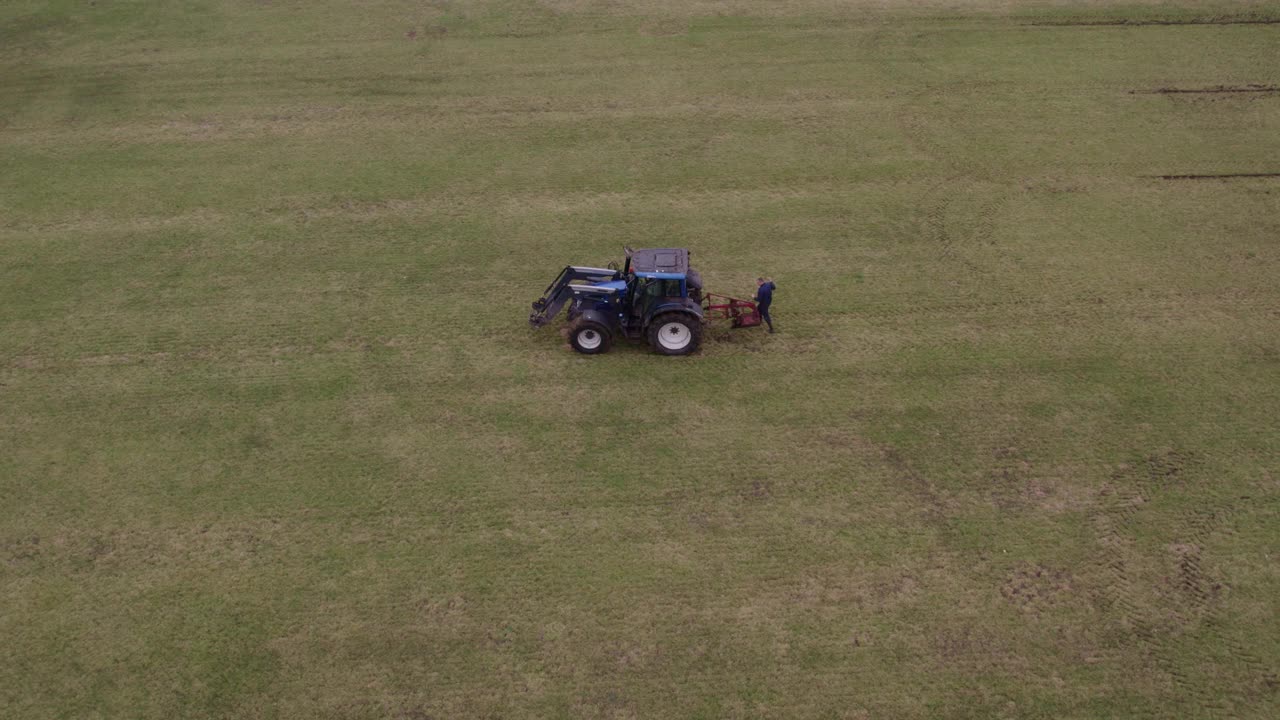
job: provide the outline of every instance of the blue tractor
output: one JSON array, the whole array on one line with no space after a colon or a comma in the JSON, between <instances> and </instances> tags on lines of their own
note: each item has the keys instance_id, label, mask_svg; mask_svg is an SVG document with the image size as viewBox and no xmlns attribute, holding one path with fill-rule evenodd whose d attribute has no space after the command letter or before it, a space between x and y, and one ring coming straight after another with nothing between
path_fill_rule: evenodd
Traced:
<instances>
[{"instance_id":1,"label":"blue tractor","mask_svg":"<svg viewBox=\"0 0 1280 720\"><path fill-rule=\"evenodd\" d=\"M574 349L583 354L600 354L609 349L615 337L644 338L656 352L666 355L688 355L700 346L705 311L701 275L689 266L689 250L669 248L632 250L626 247L624 266L603 268L572 266L565 267L533 307L529 320L532 326L541 327L549 323L568 305L569 341Z\"/></svg>"}]
</instances>

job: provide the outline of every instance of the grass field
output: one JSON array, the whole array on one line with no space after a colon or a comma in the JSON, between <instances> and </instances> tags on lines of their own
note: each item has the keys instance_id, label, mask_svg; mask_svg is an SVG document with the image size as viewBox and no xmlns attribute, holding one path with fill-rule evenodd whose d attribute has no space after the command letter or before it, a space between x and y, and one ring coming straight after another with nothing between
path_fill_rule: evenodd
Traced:
<instances>
[{"instance_id":1,"label":"grass field","mask_svg":"<svg viewBox=\"0 0 1280 720\"><path fill-rule=\"evenodd\" d=\"M1280 420L1280 2L730 1L8 1L0 6L0 716L8 718L463 718L467 717L1270 718L1280 715ZM563 265L617 261L623 246L689 246L710 290L749 296L759 273L776 278L778 335L713 328L697 356L661 358L637 343L591 359L573 353L555 329L528 329L528 306Z\"/></svg>"}]
</instances>

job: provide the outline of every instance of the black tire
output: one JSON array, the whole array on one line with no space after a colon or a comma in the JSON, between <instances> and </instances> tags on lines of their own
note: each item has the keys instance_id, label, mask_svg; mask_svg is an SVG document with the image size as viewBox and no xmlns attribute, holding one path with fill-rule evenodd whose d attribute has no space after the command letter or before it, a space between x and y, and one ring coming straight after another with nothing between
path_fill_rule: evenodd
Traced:
<instances>
[{"instance_id":1,"label":"black tire","mask_svg":"<svg viewBox=\"0 0 1280 720\"><path fill-rule=\"evenodd\" d=\"M570 345L578 352L584 354L600 354L608 351L612 343L612 334L610 330L600 323L588 320L580 320L570 325L569 334Z\"/></svg>"},{"instance_id":2,"label":"black tire","mask_svg":"<svg viewBox=\"0 0 1280 720\"><path fill-rule=\"evenodd\" d=\"M685 355L695 352L701 344L702 325L699 319L693 314L681 312L667 312L656 317L651 321L648 331L648 342L655 352L666 355Z\"/></svg>"}]
</instances>

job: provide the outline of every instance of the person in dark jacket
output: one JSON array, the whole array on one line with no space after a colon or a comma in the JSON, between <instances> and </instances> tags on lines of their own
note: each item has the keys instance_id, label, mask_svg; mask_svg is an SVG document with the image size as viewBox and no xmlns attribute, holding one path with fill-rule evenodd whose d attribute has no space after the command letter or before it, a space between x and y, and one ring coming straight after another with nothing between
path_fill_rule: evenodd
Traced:
<instances>
[{"instance_id":1,"label":"person in dark jacket","mask_svg":"<svg viewBox=\"0 0 1280 720\"><path fill-rule=\"evenodd\" d=\"M756 280L758 288L755 297L755 301L762 318L769 327L768 333L774 333L774 329L769 312L772 300L772 295L776 286L771 279L761 277Z\"/></svg>"}]
</instances>

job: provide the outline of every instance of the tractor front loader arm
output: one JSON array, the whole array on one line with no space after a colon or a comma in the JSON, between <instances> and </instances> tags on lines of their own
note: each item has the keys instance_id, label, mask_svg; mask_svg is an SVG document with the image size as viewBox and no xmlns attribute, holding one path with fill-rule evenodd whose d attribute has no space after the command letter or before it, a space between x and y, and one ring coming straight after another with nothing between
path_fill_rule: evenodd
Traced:
<instances>
[{"instance_id":1,"label":"tractor front loader arm","mask_svg":"<svg viewBox=\"0 0 1280 720\"><path fill-rule=\"evenodd\" d=\"M548 287L541 297L533 303L529 321L533 327L542 327L553 320L573 294L570 285L575 282L602 282L618 278L619 272L612 269L581 266L566 266Z\"/></svg>"}]
</instances>

